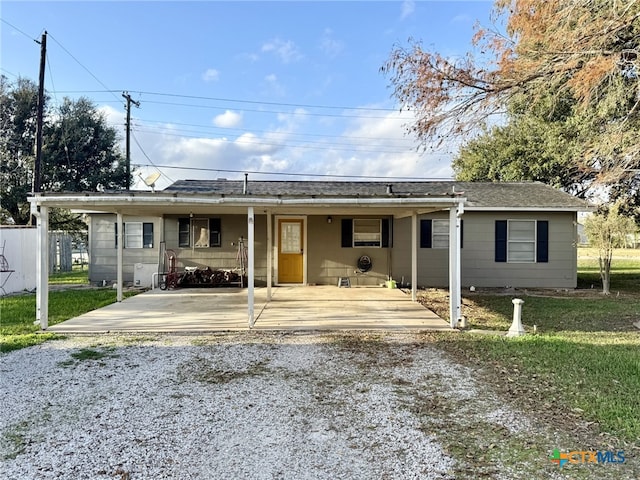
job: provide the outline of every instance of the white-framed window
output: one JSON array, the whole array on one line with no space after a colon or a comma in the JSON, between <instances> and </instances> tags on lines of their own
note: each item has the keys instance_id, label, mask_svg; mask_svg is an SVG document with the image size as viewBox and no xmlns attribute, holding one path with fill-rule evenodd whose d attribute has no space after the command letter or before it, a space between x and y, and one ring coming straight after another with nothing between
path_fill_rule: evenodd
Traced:
<instances>
[{"instance_id":1,"label":"white-framed window","mask_svg":"<svg viewBox=\"0 0 640 480\"><path fill-rule=\"evenodd\" d=\"M205 218L196 218L192 220L192 224L194 244L194 248L204 248L209 247L209 219Z\"/></svg>"},{"instance_id":2,"label":"white-framed window","mask_svg":"<svg viewBox=\"0 0 640 480\"><path fill-rule=\"evenodd\" d=\"M449 219L434 219L432 222L432 248L437 249L449 249Z\"/></svg>"},{"instance_id":3,"label":"white-framed window","mask_svg":"<svg viewBox=\"0 0 640 480\"><path fill-rule=\"evenodd\" d=\"M187 248L192 246L195 248L221 247L221 218L178 218L178 247Z\"/></svg>"},{"instance_id":4,"label":"white-framed window","mask_svg":"<svg viewBox=\"0 0 640 480\"><path fill-rule=\"evenodd\" d=\"M376 247L380 248L382 245L382 223L381 219L353 219L353 247Z\"/></svg>"},{"instance_id":5,"label":"white-framed window","mask_svg":"<svg viewBox=\"0 0 640 480\"><path fill-rule=\"evenodd\" d=\"M123 222L124 232L124 243L123 245L125 249L142 248L153 248L154 243L153 222ZM115 224L115 246L117 249L118 241L117 223Z\"/></svg>"},{"instance_id":6,"label":"white-framed window","mask_svg":"<svg viewBox=\"0 0 640 480\"><path fill-rule=\"evenodd\" d=\"M507 262L512 263L536 263L536 220L508 220L507 225Z\"/></svg>"}]
</instances>

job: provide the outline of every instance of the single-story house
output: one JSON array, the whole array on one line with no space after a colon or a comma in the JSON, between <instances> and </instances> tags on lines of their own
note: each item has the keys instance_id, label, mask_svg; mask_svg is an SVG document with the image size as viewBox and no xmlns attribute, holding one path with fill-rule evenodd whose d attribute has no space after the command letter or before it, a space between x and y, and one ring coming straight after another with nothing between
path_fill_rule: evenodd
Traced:
<instances>
[{"instance_id":1,"label":"single-story house","mask_svg":"<svg viewBox=\"0 0 640 480\"><path fill-rule=\"evenodd\" d=\"M449 181L381 182L311 181L253 181L245 180L181 180L159 192L123 191L74 194L41 193L29 198L40 228L46 228L48 206L91 211L89 228L90 280L95 283L116 282L120 300L122 284L135 282L137 270L147 268L145 275L167 268L165 251L173 252L177 270L193 267L230 270L245 266L249 291L249 324L252 320L253 286L266 286L270 295L272 285L328 285L375 286L390 280L411 288L414 301L417 287L449 287L451 292L450 319L453 327L461 317L461 287L506 287L576 288L577 276L577 212L590 209L586 202L538 182L498 183L474 183ZM41 324L45 312L37 308Z\"/></svg>"}]
</instances>

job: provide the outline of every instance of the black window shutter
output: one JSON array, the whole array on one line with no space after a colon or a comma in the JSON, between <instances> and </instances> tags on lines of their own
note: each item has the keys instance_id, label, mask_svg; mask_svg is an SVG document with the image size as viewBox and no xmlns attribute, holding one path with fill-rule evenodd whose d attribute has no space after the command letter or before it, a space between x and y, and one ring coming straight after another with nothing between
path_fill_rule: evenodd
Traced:
<instances>
[{"instance_id":1,"label":"black window shutter","mask_svg":"<svg viewBox=\"0 0 640 480\"><path fill-rule=\"evenodd\" d=\"M221 247L221 218L212 218L209 220L210 234L210 247Z\"/></svg>"},{"instance_id":2,"label":"black window shutter","mask_svg":"<svg viewBox=\"0 0 640 480\"><path fill-rule=\"evenodd\" d=\"M464 238L464 220L461 219L460 222L460 248L463 248Z\"/></svg>"},{"instance_id":3,"label":"black window shutter","mask_svg":"<svg viewBox=\"0 0 640 480\"><path fill-rule=\"evenodd\" d=\"M178 247L190 247L190 218L178 218Z\"/></svg>"},{"instance_id":4,"label":"black window shutter","mask_svg":"<svg viewBox=\"0 0 640 480\"><path fill-rule=\"evenodd\" d=\"M392 246L391 239L391 227L390 229L391 224L390 219L386 218L382 218L382 230L381 234L382 238L382 247L385 248Z\"/></svg>"},{"instance_id":5,"label":"black window shutter","mask_svg":"<svg viewBox=\"0 0 640 480\"><path fill-rule=\"evenodd\" d=\"M341 244L342 248L349 248L353 247L353 219L342 219L342 225L341 223L342 228L341 235Z\"/></svg>"},{"instance_id":6,"label":"black window shutter","mask_svg":"<svg viewBox=\"0 0 640 480\"><path fill-rule=\"evenodd\" d=\"M143 248L153 248L153 240L154 242L153 233L153 223L145 222L143 225Z\"/></svg>"},{"instance_id":7,"label":"black window shutter","mask_svg":"<svg viewBox=\"0 0 640 480\"><path fill-rule=\"evenodd\" d=\"M420 248L432 248L432 219L426 219L424 220L420 220Z\"/></svg>"},{"instance_id":8,"label":"black window shutter","mask_svg":"<svg viewBox=\"0 0 640 480\"><path fill-rule=\"evenodd\" d=\"M507 220L495 220L495 262L507 262Z\"/></svg>"},{"instance_id":9,"label":"black window shutter","mask_svg":"<svg viewBox=\"0 0 640 480\"><path fill-rule=\"evenodd\" d=\"M537 221L537 234L536 257L536 261L540 263L548 263L548 246L549 240L548 221Z\"/></svg>"}]
</instances>

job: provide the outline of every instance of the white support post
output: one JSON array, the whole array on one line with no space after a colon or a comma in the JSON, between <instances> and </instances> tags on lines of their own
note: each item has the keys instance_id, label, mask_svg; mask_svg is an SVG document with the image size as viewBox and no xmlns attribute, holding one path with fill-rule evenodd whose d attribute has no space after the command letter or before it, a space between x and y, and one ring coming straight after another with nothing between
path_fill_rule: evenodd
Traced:
<instances>
[{"instance_id":1,"label":"white support post","mask_svg":"<svg viewBox=\"0 0 640 480\"><path fill-rule=\"evenodd\" d=\"M254 280L255 276L254 267L254 230L255 226L254 209L253 207L248 207L248 283L247 287L248 291L248 322L249 328L253 328L255 322L254 313Z\"/></svg>"},{"instance_id":2,"label":"white support post","mask_svg":"<svg viewBox=\"0 0 640 480\"><path fill-rule=\"evenodd\" d=\"M411 279L412 297L412 301L417 302L417 281L418 275L417 256L418 250L417 237L418 233L417 230L417 212L413 212L411 220Z\"/></svg>"},{"instance_id":3,"label":"white support post","mask_svg":"<svg viewBox=\"0 0 640 480\"><path fill-rule=\"evenodd\" d=\"M48 329L48 295L49 285L48 281L49 269L49 253L48 230L48 207L41 206L39 207L32 204L31 213L35 215L37 219L37 244L38 248L37 257L37 266L36 309L36 318L35 325L39 325L42 330Z\"/></svg>"},{"instance_id":4,"label":"white support post","mask_svg":"<svg viewBox=\"0 0 640 480\"><path fill-rule=\"evenodd\" d=\"M123 259L124 237L125 237L124 232L123 216L121 212L117 212L117 283L117 302L122 302L123 298Z\"/></svg>"},{"instance_id":5,"label":"white support post","mask_svg":"<svg viewBox=\"0 0 640 480\"><path fill-rule=\"evenodd\" d=\"M273 238L272 217L270 209L266 212L267 230L267 295L266 301L268 302L271 301L272 290L273 264Z\"/></svg>"},{"instance_id":6,"label":"white support post","mask_svg":"<svg viewBox=\"0 0 640 480\"><path fill-rule=\"evenodd\" d=\"M463 206L461 202L457 207L450 207L449 228L450 226L449 235L450 240L449 245L449 282L450 304L450 327L456 328L461 317L461 254L460 250L461 236L460 216L463 212Z\"/></svg>"}]
</instances>

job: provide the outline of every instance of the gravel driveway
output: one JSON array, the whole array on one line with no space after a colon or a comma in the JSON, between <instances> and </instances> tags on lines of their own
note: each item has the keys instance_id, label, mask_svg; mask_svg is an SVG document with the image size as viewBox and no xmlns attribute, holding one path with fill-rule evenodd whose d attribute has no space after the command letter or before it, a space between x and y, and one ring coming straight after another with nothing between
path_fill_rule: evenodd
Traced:
<instances>
[{"instance_id":1,"label":"gravel driveway","mask_svg":"<svg viewBox=\"0 0 640 480\"><path fill-rule=\"evenodd\" d=\"M415 333L350 333L296 334L252 333L206 336L121 336L72 337L0 356L1 423L0 436L1 473L3 479L364 479L535 478L566 478L548 458L554 448L573 447L567 434L541 426L497 399L494 393L474 379L474 370L454 363ZM596 469L573 469L582 478L625 478L625 472Z\"/></svg>"}]
</instances>

